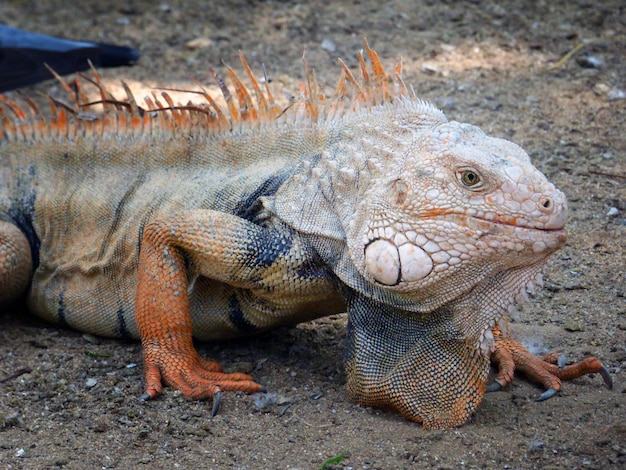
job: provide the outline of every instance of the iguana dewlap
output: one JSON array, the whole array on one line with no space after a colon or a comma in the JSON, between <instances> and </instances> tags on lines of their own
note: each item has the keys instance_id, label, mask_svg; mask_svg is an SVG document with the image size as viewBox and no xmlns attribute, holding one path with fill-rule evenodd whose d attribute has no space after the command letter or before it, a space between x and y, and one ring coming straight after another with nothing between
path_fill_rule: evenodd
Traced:
<instances>
[{"instance_id":1,"label":"iguana dewlap","mask_svg":"<svg viewBox=\"0 0 626 470\"><path fill-rule=\"evenodd\" d=\"M371 70L359 54L361 83L344 66L334 97L326 100L310 73L300 96L286 110L275 104L268 88L263 91L243 60L253 90L250 94L230 68L235 97L217 76L227 104L223 109L202 91L207 105L176 105L167 94L149 97L143 110L129 93L126 102L115 101L94 76L106 108L103 116L91 115L80 86L72 108L51 100L52 117L45 118L30 100L24 108L0 96L0 303L26 296L29 309L42 318L79 330L105 336L140 338L143 344L147 399L158 395L164 383L195 399L214 397L215 411L223 390L261 391L248 374L223 374L218 364L199 358L191 338L210 340L249 334L348 310L349 317L346 353L347 386L350 396L360 404L393 409L429 428L447 428L465 423L485 394L490 358L499 364L498 387L510 382L516 365L545 386L547 398L560 389L560 380L600 371L610 386L610 376L596 358L563 368L554 356L537 359L507 335L505 317L532 289L546 258L565 243L566 199L532 164L523 149L505 140L489 137L476 127L447 120L441 112L406 92L398 66L389 82L376 53L365 44Z\"/></svg>"}]
</instances>

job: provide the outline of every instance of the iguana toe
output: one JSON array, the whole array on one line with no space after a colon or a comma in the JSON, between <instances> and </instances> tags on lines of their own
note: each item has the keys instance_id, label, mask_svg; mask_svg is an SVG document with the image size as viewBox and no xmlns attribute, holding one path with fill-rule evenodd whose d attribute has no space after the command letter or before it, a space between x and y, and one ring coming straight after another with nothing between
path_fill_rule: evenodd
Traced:
<instances>
[{"instance_id":1,"label":"iguana toe","mask_svg":"<svg viewBox=\"0 0 626 470\"><path fill-rule=\"evenodd\" d=\"M612 390L613 382L610 373L600 360L593 356L586 358L578 363L558 368L556 375L562 380L572 380L584 375L598 373L602 378L606 387Z\"/></svg>"},{"instance_id":2,"label":"iguana toe","mask_svg":"<svg viewBox=\"0 0 626 470\"><path fill-rule=\"evenodd\" d=\"M239 373L234 373L208 372L202 369L195 368L171 375L167 374L163 380L166 384L178 390L187 397L194 399L205 399L214 398L223 391L241 391L247 393L253 393L260 392L263 387L252 380L250 375Z\"/></svg>"}]
</instances>

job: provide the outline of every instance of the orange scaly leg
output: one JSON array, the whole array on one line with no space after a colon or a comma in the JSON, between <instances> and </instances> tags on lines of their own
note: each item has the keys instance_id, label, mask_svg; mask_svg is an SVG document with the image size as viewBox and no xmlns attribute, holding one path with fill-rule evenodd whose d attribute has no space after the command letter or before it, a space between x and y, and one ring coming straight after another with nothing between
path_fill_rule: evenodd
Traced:
<instances>
[{"instance_id":1,"label":"orange scaly leg","mask_svg":"<svg viewBox=\"0 0 626 470\"><path fill-rule=\"evenodd\" d=\"M503 334L496 326L493 330L495 341L495 350L492 354L491 359L497 366L499 371L493 383L486 388L488 392L499 390L508 384L513 380L515 370L522 372L530 379L542 385L545 390L535 401L541 401L551 398L560 390L562 380L572 380L587 374L599 373L602 377L606 386L612 389L612 381L609 371L596 357L589 357L573 365L565 365L565 355L558 353L551 353L542 357L535 356L519 342Z\"/></svg>"},{"instance_id":2,"label":"orange scaly leg","mask_svg":"<svg viewBox=\"0 0 626 470\"><path fill-rule=\"evenodd\" d=\"M220 364L200 359L192 343L192 325L189 311L188 286L185 264L181 250L176 245L177 240L173 238L173 228L165 224L151 224L146 227L143 236L139 262L136 307L136 319L143 344L146 387L141 399L152 399L161 393L163 383L179 390L186 396L196 399L213 398L213 416L218 412L222 391L237 390L252 393L262 391L262 386L254 382L249 375L241 373L222 374Z\"/></svg>"}]
</instances>

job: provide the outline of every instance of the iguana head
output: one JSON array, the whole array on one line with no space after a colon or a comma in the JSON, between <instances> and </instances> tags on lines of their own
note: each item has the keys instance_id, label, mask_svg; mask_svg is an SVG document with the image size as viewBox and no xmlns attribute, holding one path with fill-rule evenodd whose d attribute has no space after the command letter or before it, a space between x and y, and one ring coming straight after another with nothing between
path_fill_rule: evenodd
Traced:
<instances>
[{"instance_id":1,"label":"iguana head","mask_svg":"<svg viewBox=\"0 0 626 470\"><path fill-rule=\"evenodd\" d=\"M344 214L347 249L359 273L372 284L413 299L429 309L436 307L466 292L486 278L506 270L538 264L565 242L564 226L567 218L566 198L530 162L528 155L518 146L506 140L486 136L480 129L472 125L423 118L423 114L436 115L435 111L426 106L415 107L419 112L413 116L408 105L405 110L390 116L386 127L380 124L362 135L360 145L369 156L366 165L369 171L368 184L358 196L353 214Z\"/></svg>"}]
</instances>

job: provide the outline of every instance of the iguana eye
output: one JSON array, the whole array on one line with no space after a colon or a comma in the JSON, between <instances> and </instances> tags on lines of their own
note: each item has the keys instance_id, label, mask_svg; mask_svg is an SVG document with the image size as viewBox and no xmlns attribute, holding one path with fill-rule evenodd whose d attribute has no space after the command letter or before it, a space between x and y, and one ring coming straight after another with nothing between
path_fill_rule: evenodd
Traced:
<instances>
[{"instance_id":1,"label":"iguana eye","mask_svg":"<svg viewBox=\"0 0 626 470\"><path fill-rule=\"evenodd\" d=\"M460 182L465 186L473 190L479 189L483 187L483 181L479 173L475 169L471 168L462 168L457 172L457 176Z\"/></svg>"}]
</instances>

